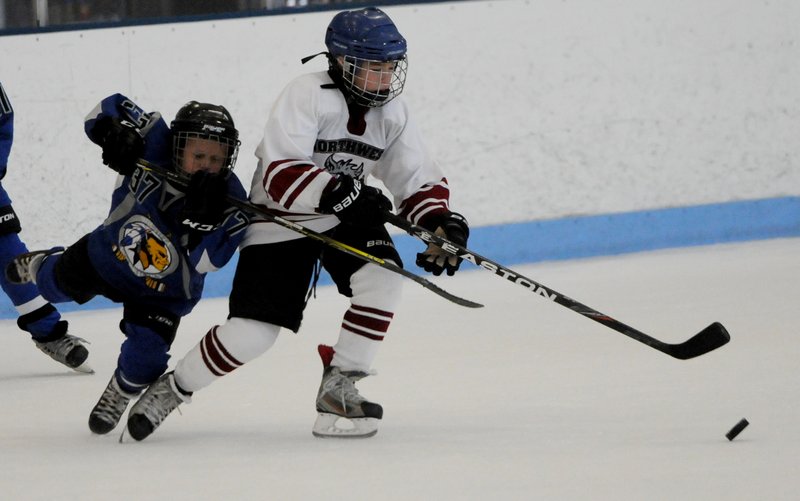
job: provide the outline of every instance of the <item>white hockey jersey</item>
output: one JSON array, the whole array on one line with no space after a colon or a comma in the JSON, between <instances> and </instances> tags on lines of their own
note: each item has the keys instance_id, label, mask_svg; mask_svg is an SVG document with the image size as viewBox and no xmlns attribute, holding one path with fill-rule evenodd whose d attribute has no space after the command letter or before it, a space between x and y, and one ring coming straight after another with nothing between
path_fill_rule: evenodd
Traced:
<instances>
[{"instance_id":1,"label":"white hockey jersey","mask_svg":"<svg viewBox=\"0 0 800 501\"><path fill-rule=\"evenodd\" d=\"M441 170L426 150L420 132L410 118L407 107L401 95L380 108L370 108L364 116L359 113L351 115L341 91L336 88L326 71L300 76L288 84L274 104L261 141L256 150L258 166L253 178L250 194L250 202L274 211L281 216L319 232L327 231L340 223L337 216L315 213L324 189L338 175L346 175L366 181L373 175L389 190L399 214L416 224L424 224L426 217L449 210L449 186ZM283 241L303 237L298 233L271 222L255 219L249 227L242 246Z\"/></svg>"}]
</instances>

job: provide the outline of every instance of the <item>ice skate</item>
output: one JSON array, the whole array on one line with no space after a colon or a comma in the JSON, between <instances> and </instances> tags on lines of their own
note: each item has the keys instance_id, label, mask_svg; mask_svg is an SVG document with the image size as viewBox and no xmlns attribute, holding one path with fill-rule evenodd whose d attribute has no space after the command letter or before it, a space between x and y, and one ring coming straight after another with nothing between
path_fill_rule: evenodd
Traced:
<instances>
[{"instance_id":1,"label":"ice skate","mask_svg":"<svg viewBox=\"0 0 800 501\"><path fill-rule=\"evenodd\" d=\"M168 415L182 404L191 402L191 396L180 391L176 385L174 376L171 372L161 376L157 381L150 386L132 408L129 413L127 425L128 432L135 440L140 441L152 434Z\"/></svg>"},{"instance_id":2,"label":"ice skate","mask_svg":"<svg viewBox=\"0 0 800 501\"><path fill-rule=\"evenodd\" d=\"M112 375L111 379L96 405L92 410L89 419L89 427L92 432L96 434L106 434L115 428L128 405L129 401L137 396L137 394L131 394L124 391L120 388L115 375Z\"/></svg>"},{"instance_id":3,"label":"ice skate","mask_svg":"<svg viewBox=\"0 0 800 501\"><path fill-rule=\"evenodd\" d=\"M378 422L382 417L383 409L379 404L371 402L359 394L354 383L370 374L360 371L344 371L340 368L329 365L333 355L333 348L321 344L318 349L323 360L324 368L322 379L316 402L318 415L312 431L313 435L319 437L354 438L365 438L373 436L377 433Z\"/></svg>"},{"instance_id":4,"label":"ice skate","mask_svg":"<svg viewBox=\"0 0 800 501\"><path fill-rule=\"evenodd\" d=\"M89 353L87 348L84 346L85 340L65 333L62 337L51 341L41 342L34 339L36 347L56 361L76 371L86 373L94 373L94 371L89 365L87 361Z\"/></svg>"},{"instance_id":5,"label":"ice skate","mask_svg":"<svg viewBox=\"0 0 800 501\"><path fill-rule=\"evenodd\" d=\"M31 283L36 283L36 275L42 263L47 256L65 251L63 247L55 247L51 249L35 251L21 254L14 258L7 266L5 271L6 277L10 282L17 285Z\"/></svg>"}]
</instances>

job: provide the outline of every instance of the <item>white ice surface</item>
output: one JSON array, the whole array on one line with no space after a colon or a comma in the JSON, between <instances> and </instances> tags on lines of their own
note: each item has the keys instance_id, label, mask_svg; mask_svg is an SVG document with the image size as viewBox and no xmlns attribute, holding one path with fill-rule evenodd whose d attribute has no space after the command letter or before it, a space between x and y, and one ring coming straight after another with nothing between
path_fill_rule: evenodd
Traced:
<instances>
[{"instance_id":1,"label":"white ice surface","mask_svg":"<svg viewBox=\"0 0 800 501\"><path fill-rule=\"evenodd\" d=\"M653 336L679 343L717 319L729 327L731 344L692 361L678 361L479 269L437 282L454 293L483 302L487 307L472 311L451 304L409 281L405 290L405 300L375 364L379 374L360 383L361 392L383 404L386 416L376 438L350 441L315 439L310 433L320 369L315 344L333 342L344 304L331 287L322 288L310 305L300 335L284 334L270 352L197 394L144 443L118 443L118 430L103 438L89 434L87 416L113 370L122 336L116 326L120 309L67 313L73 332L90 340L95 376L68 373L38 352L11 320L0 322L4 335L0 380L3 412L0 421L0 498L11 500L243 499L316 500L494 499L599 500L798 500L800 447L798 362L800 354L796 317L800 271L800 239L784 239L520 266L518 271ZM226 317L226 300L206 300L183 322L172 353L181 356L210 326ZM723 435L743 416L752 424L731 443Z\"/></svg>"}]
</instances>

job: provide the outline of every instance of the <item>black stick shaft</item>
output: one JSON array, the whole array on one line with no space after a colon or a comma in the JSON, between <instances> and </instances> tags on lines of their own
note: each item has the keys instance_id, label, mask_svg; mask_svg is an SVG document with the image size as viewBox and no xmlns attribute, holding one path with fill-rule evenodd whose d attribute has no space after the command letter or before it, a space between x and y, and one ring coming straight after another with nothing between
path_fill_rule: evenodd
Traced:
<instances>
[{"instance_id":1,"label":"black stick shaft","mask_svg":"<svg viewBox=\"0 0 800 501\"><path fill-rule=\"evenodd\" d=\"M388 214L386 219L389 223L426 242L436 245L451 254L459 257L527 289L537 295L556 303L657 350L679 359L687 359L696 357L720 347L729 341L729 335L721 323L715 322L685 342L677 344L665 343L550 288L504 266L450 241L430 231L393 214Z\"/></svg>"}]
</instances>

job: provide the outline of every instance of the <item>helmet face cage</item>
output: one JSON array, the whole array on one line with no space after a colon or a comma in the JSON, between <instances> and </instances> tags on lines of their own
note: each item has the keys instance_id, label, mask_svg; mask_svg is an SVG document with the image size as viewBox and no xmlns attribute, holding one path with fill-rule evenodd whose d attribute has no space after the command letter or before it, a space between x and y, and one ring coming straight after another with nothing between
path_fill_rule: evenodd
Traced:
<instances>
[{"instance_id":1,"label":"helmet face cage","mask_svg":"<svg viewBox=\"0 0 800 501\"><path fill-rule=\"evenodd\" d=\"M342 77L342 82L345 89L357 104L367 107L378 107L383 106L402 93L405 83L408 65L407 55L403 55L400 59L385 61L362 58L350 55L343 55L336 58Z\"/></svg>"},{"instance_id":2,"label":"helmet face cage","mask_svg":"<svg viewBox=\"0 0 800 501\"><path fill-rule=\"evenodd\" d=\"M325 39L330 65L330 71L335 81L341 77L341 82L337 82L348 97L357 104L368 107L379 107L385 105L400 94L404 88L407 72L407 45L406 41L390 18L377 7L339 12L334 16L327 29Z\"/></svg>"},{"instance_id":3,"label":"helmet face cage","mask_svg":"<svg viewBox=\"0 0 800 501\"><path fill-rule=\"evenodd\" d=\"M223 106L190 101L180 109L170 126L173 133L173 162L176 169L185 170L185 159L187 144L191 139L211 141L218 143L222 146L221 152L209 151L207 146L200 148L212 167L218 167L219 171L232 170L235 164L240 143L238 132L228 111ZM202 152L196 150L195 155Z\"/></svg>"},{"instance_id":4,"label":"helmet face cage","mask_svg":"<svg viewBox=\"0 0 800 501\"><path fill-rule=\"evenodd\" d=\"M176 168L181 169L184 164L184 155L188 139L200 139L218 142L224 146L225 156L221 161L221 165L220 172L233 170L238 156L238 152L240 141L225 136L189 131L175 131L173 141L173 161Z\"/></svg>"}]
</instances>

